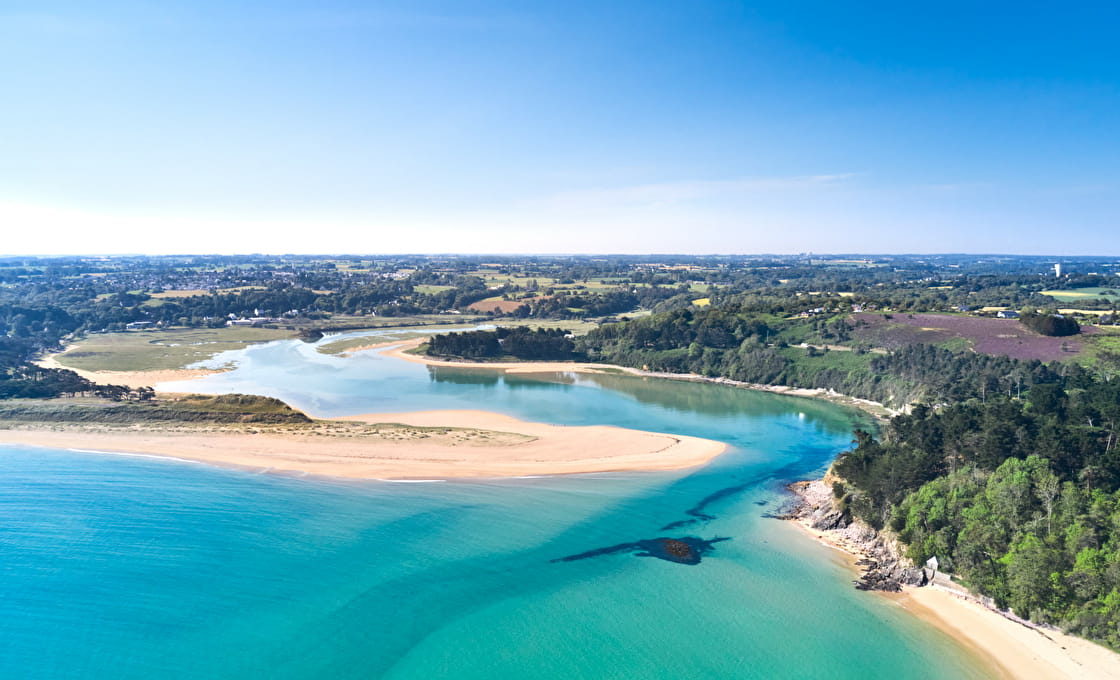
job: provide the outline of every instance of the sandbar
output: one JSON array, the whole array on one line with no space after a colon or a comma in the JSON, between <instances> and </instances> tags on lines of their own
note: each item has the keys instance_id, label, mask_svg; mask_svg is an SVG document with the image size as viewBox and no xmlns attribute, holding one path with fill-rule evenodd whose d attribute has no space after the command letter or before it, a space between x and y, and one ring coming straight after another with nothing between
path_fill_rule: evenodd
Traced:
<instances>
[{"instance_id":1,"label":"sandbar","mask_svg":"<svg viewBox=\"0 0 1120 680\"><path fill-rule=\"evenodd\" d=\"M51 447L148 454L265 471L373 479L430 479L477 478L683 469L703 464L722 453L727 445L712 440L605 426L569 427L526 422L504 415L481 411L430 411L413 413L373 414L317 422L311 427L247 426L214 427L154 425L115 427L101 425L7 424L9 429L0 429L0 442Z\"/></svg>"},{"instance_id":2,"label":"sandbar","mask_svg":"<svg viewBox=\"0 0 1120 680\"><path fill-rule=\"evenodd\" d=\"M479 368L499 370L509 373L539 373L568 372L591 373L624 372L636 375L645 374L637 369L605 364L553 361L493 362L437 359L429 356L416 354L409 352L424 343L427 338L417 338L408 341L392 343L390 347L381 351L382 355L400 359L411 362L429 365L468 368ZM351 354L358 350L351 350Z\"/></svg>"}]
</instances>

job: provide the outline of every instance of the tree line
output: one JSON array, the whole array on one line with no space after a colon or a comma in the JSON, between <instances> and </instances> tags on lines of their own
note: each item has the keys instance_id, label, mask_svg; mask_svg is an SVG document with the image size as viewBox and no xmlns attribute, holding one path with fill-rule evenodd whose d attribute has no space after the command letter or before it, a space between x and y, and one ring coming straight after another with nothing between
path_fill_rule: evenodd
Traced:
<instances>
[{"instance_id":1,"label":"tree line","mask_svg":"<svg viewBox=\"0 0 1120 680\"><path fill-rule=\"evenodd\" d=\"M427 345L427 353L432 356L481 360L510 357L522 360L570 360L576 358L575 347L567 331L559 329L532 329L522 326L513 328L500 327L494 330L487 330L451 333L435 335L430 338Z\"/></svg>"},{"instance_id":2,"label":"tree line","mask_svg":"<svg viewBox=\"0 0 1120 680\"><path fill-rule=\"evenodd\" d=\"M1073 318L1058 314L1033 311L1024 311L1019 318L1021 324L1042 335L1061 337L1075 335L1081 332L1079 323Z\"/></svg>"},{"instance_id":3,"label":"tree line","mask_svg":"<svg viewBox=\"0 0 1120 680\"><path fill-rule=\"evenodd\" d=\"M983 401L974 398L938 408L917 405L910 414L894 417L879 438L857 431L855 449L840 456L832 469L840 480L833 488L843 508L875 527L893 529L917 563L936 556L942 569L957 574L968 586L1031 620L1052 624L1120 649L1120 398L1120 381L1104 381L1082 375L1034 385L1019 399L1001 394Z\"/></svg>"}]
</instances>

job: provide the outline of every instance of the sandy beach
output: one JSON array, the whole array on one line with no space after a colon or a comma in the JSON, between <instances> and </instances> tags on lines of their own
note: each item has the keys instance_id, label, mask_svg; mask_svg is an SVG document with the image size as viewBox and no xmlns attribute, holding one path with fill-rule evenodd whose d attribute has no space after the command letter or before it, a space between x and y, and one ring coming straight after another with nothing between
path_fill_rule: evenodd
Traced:
<instances>
[{"instance_id":1,"label":"sandy beach","mask_svg":"<svg viewBox=\"0 0 1120 680\"><path fill-rule=\"evenodd\" d=\"M1120 655L1106 648L1083 639L1015 621L982 604L958 586L931 585L924 587L905 587L902 593L877 592L873 595L887 598L914 615L949 635L988 667L993 677L1028 680L1084 679L1089 680L1120 680ZM845 564L858 574L857 558L865 557L857 546L839 534L814 529L801 520L791 523L813 538L843 555Z\"/></svg>"},{"instance_id":2,"label":"sandy beach","mask_svg":"<svg viewBox=\"0 0 1120 680\"><path fill-rule=\"evenodd\" d=\"M338 356L343 357L349 357L358 353L380 349L398 344L398 342L386 342L384 343L377 343L355 346L338 353Z\"/></svg>"},{"instance_id":3,"label":"sandy beach","mask_svg":"<svg viewBox=\"0 0 1120 680\"><path fill-rule=\"evenodd\" d=\"M507 373L535 373L558 372L602 373L620 371L642 376L642 371L624 367L604 364L569 362L539 362L535 361L517 362L485 362L457 361L438 359L409 352L424 343L427 338L417 338L400 343L394 343L387 349L383 349L380 353L387 356L415 363L440 366L502 370Z\"/></svg>"},{"instance_id":4,"label":"sandy beach","mask_svg":"<svg viewBox=\"0 0 1120 680\"><path fill-rule=\"evenodd\" d=\"M1083 680L1120 680L1120 655L1094 643L1056 631L1030 627L1007 618L972 600L936 586L907 589L901 594L883 594L903 608L947 633L998 668L1003 678L1042 680L1076 679Z\"/></svg>"},{"instance_id":5,"label":"sandy beach","mask_svg":"<svg viewBox=\"0 0 1120 680\"><path fill-rule=\"evenodd\" d=\"M54 447L148 454L265 471L379 479L501 477L689 468L707 462L725 450L723 443L697 438L646 432L606 426L567 427L525 422L504 415L480 411L431 411L402 414L374 414L317 422L313 428L160 426L128 427L47 424L0 430L0 442Z\"/></svg>"},{"instance_id":6,"label":"sandy beach","mask_svg":"<svg viewBox=\"0 0 1120 680\"><path fill-rule=\"evenodd\" d=\"M265 472L375 479L432 479L485 478L687 468L703 464L723 452L727 445L716 441L606 426L568 427L528 422L486 411L458 410L369 414L317 422L313 428L237 427L121 427L47 424L0 430L0 442L169 457ZM935 586L882 595L953 637L987 664L995 678L1096 678L1120 680L1120 655L1085 640L1015 622L971 599ZM420 339L355 347L345 352L379 351L388 356L422 364L503 370L508 373L621 371L640 376L685 379L692 377L649 373L631 368L571 362L477 362L440 360L408 353L424 341ZM190 379L216 372L201 370L168 370L160 371L76 371L95 382L138 386ZM830 398L820 391L767 386L738 385L797 396ZM797 522L816 539L851 556L854 548ZM39 362L46 367L62 367L52 356Z\"/></svg>"}]
</instances>

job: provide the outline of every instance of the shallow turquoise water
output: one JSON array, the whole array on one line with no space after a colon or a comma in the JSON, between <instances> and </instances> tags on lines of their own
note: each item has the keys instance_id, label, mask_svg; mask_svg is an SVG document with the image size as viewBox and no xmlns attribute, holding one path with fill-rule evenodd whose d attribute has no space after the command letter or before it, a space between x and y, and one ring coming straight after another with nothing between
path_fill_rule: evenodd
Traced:
<instances>
[{"instance_id":1,"label":"shallow turquoise water","mask_svg":"<svg viewBox=\"0 0 1120 680\"><path fill-rule=\"evenodd\" d=\"M348 359L325 356L303 342L279 342L220 357L240 368L193 384L192 390L273 394L321 416L439 408L486 408L528 419L566 424L602 423L715 438L732 444L732 450L702 469L671 473L608 474L479 482L397 483L288 478L151 458L12 447L0 447L0 678L954 678L982 676L957 646L883 599L851 589L851 575L830 552L763 514L779 506L781 482L817 474L848 441L857 416L826 404L717 386L610 376L498 376L482 369L437 370L368 353ZM729 537L693 566L622 552L569 562L554 559L613 545L664 536Z\"/></svg>"}]
</instances>

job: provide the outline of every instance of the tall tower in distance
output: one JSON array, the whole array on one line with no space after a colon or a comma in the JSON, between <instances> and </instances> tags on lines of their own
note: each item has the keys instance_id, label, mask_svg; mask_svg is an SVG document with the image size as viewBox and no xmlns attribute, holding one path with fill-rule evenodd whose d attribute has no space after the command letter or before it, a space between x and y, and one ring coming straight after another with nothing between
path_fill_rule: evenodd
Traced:
<instances>
[{"instance_id":1,"label":"tall tower in distance","mask_svg":"<svg viewBox=\"0 0 1120 680\"><path fill-rule=\"evenodd\" d=\"M1054 263L1053 268L1055 277L1060 277L1062 273L1062 267L1061 263Z\"/></svg>"}]
</instances>

